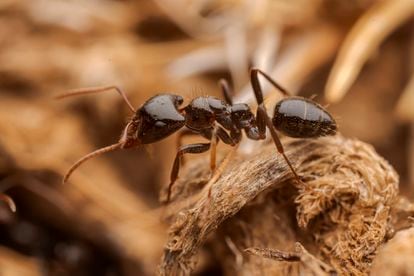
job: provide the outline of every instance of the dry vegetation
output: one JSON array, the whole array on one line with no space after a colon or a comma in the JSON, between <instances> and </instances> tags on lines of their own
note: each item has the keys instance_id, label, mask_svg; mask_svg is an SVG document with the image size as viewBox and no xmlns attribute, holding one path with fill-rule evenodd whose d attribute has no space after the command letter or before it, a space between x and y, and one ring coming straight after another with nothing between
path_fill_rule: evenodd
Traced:
<instances>
[{"instance_id":1,"label":"dry vegetation","mask_svg":"<svg viewBox=\"0 0 414 276\"><path fill-rule=\"evenodd\" d=\"M192 273L198 275L360 275L384 273L388 275L411 275L414 246L412 226L414 186L414 143L413 134L414 78L413 1L338 0L252 1L226 0L195 1L181 0L125 1L3 0L0 6L0 201L0 275L171 275ZM247 70L252 65L261 68L294 93L307 97L317 94L316 100L323 104L330 103L329 110L337 119L341 133L334 137L313 140L283 139L288 154L305 183L297 184L271 143L245 141L234 151L223 145L219 147L219 159L229 161L217 181L209 181L208 155L189 156L173 192L172 202L165 206L165 190L176 147L175 136L149 147L112 153L92 160L81 167L66 185L61 184L62 176L73 162L90 151L117 141L128 118L128 109L115 92L56 101L52 98L67 89L103 85L120 85L137 108L150 95L167 91L185 96L187 101L195 95L221 95L216 83L220 77L228 78L236 89L235 101L253 103ZM278 94L264 84L269 111ZM11 204L7 196L14 200L17 210L14 214L4 202Z\"/></svg>"}]
</instances>

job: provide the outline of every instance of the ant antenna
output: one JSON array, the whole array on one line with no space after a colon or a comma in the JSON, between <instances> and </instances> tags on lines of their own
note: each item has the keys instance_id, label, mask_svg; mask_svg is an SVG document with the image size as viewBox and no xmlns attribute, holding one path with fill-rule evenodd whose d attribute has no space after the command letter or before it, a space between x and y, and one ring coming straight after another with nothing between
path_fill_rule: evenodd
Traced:
<instances>
[{"instance_id":1,"label":"ant antenna","mask_svg":"<svg viewBox=\"0 0 414 276\"><path fill-rule=\"evenodd\" d=\"M106 91L113 90L117 91L122 97L132 112L132 114L136 112L134 108L128 99L126 95L119 87L115 86L103 86L101 87L94 87L82 88L70 90L62 94L55 97L55 99L62 99L68 97L80 95L81 95L104 92Z\"/></svg>"},{"instance_id":2,"label":"ant antenna","mask_svg":"<svg viewBox=\"0 0 414 276\"><path fill-rule=\"evenodd\" d=\"M12 212L16 212L16 206L12 198L11 198L5 194L0 193L0 200L5 202L9 207Z\"/></svg>"},{"instance_id":3,"label":"ant antenna","mask_svg":"<svg viewBox=\"0 0 414 276\"><path fill-rule=\"evenodd\" d=\"M83 157L71 166L65 175L63 179L63 184L66 183L69 178L74 171L82 164L86 161L99 155L109 152L117 150L122 148L123 142L118 142L118 143L99 149L88 154Z\"/></svg>"}]
</instances>

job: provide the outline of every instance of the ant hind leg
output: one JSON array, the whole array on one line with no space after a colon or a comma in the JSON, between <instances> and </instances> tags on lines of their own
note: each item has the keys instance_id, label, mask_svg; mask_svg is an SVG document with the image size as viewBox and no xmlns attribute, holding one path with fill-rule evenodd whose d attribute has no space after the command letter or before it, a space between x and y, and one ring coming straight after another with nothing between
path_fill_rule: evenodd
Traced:
<instances>
[{"instance_id":1,"label":"ant hind leg","mask_svg":"<svg viewBox=\"0 0 414 276\"><path fill-rule=\"evenodd\" d=\"M184 154L196 154L205 152L209 150L210 148L210 143L196 143L198 144L193 144L185 145L181 146L178 151L175 158L171 172L170 178L170 182L168 188L167 199L166 203L169 203L171 198L171 194L172 188L174 184L178 178L178 176L180 168L180 162Z\"/></svg>"},{"instance_id":2,"label":"ant hind leg","mask_svg":"<svg viewBox=\"0 0 414 276\"><path fill-rule=\"evenodd\" d=\"M266 130L266 126L269 130L271 135L278 152L282 155L293 174L297 182L302 183L298 175L293 167L291 163L285 154L283 146L279 138L276 130L267 112L264 102L263 94L258 76L259 72L261 74L285 95L289 96L289 93L283 88L271 79L267 74L262 71L258 69L251 69L251 80L252 86L258 105L256 119L260 135L265 138Z\"/></svg>"},{"instance_id":3,"label":"ant hind leg","mask_svg":"<svg viewBox=\"0 0 414 276\"><path fill-rule=\"evenodd\" d=\"M282 155L293 174L297 182L300 183L302 182L299 177L288 158L287 157L284 151L284 148L277 133L275 128L272 123L272 122L263 106L259 106L258 109L258 113L262 113L261 117L263 121L264 119L264 123L268 128L270 132L275 145L279 153Z\"/></svg>"}]
</instances>

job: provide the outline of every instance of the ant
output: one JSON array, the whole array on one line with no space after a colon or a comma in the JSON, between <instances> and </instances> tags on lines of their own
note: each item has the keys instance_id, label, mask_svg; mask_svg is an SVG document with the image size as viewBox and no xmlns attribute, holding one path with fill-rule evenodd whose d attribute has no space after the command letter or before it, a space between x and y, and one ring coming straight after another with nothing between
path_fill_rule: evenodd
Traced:
<instances>
[{"instance_id":1,"label":"ant","mask_svg":"<svg viewBox=\"0 0 414 276\"><path fill-rule=\"evenodd\" d=\"M179 142L184 135L196 134L208 139L210 143L198 143L186 145L180 145L176 154L171 172L167 198L167 204L170 200L172 187L178 177L181 161L184 154L193 154L202 153L210 150L210 170L214 171L216 163L216 147L219 140L233 147L240 143L243 131L250 140L262 140L266 138L266 127L268 128L278 151L282 155L297 181L300 183L300 179L285 153L276 129L288 136L299 138L313 138L335 134L337 128L333 117L321 106L312 100L299 97L292 96L269 76L259 69L254 68L250 72L251 83L258 104L258 108L255 116L248 105L243 103L233 104L231 98L232 92L227 82L223 79L219 82L225 101L211 96L202 96L194 98L187 106L181 107L184 101L181 96L167 93L155 95L146 101L139 109L135 110L122 90L115 86L83 88L69 91L57 98L115 90L121 95L131 111L133 116L126 126L118 143L97 150L79 159L68 171L63 178L63 182L67 181L71 174L83 163L89 159L104 153L120 149L126 149L157 142L185 127L187 128L179 134ZM274 110L274 115L271 120L267 113L259 80L259 74L263 76L286 97L277 103Z\"/></svg>"}]
</instances>

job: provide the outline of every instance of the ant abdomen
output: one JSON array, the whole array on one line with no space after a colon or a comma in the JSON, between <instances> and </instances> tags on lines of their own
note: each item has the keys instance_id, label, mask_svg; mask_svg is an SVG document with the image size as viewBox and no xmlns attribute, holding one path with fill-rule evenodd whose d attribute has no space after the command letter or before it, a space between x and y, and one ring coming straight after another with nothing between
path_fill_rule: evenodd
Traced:
<instances>
[{"instance_id":1,"label":"ant abdomen","mask_svg":"<svg viewBox=\"0 0 414 276\"><path fill-rule=\"evenodd\" d=\"M290 97L284 99L277 103L274 110L274 115L272 121L275 128L290 137L299 138L313 138L323 136L327 136L336 134L337 127L335 121L329 113L320 105L315 102L305 98L299 97Z\"/></svg>"}]
</instances>

